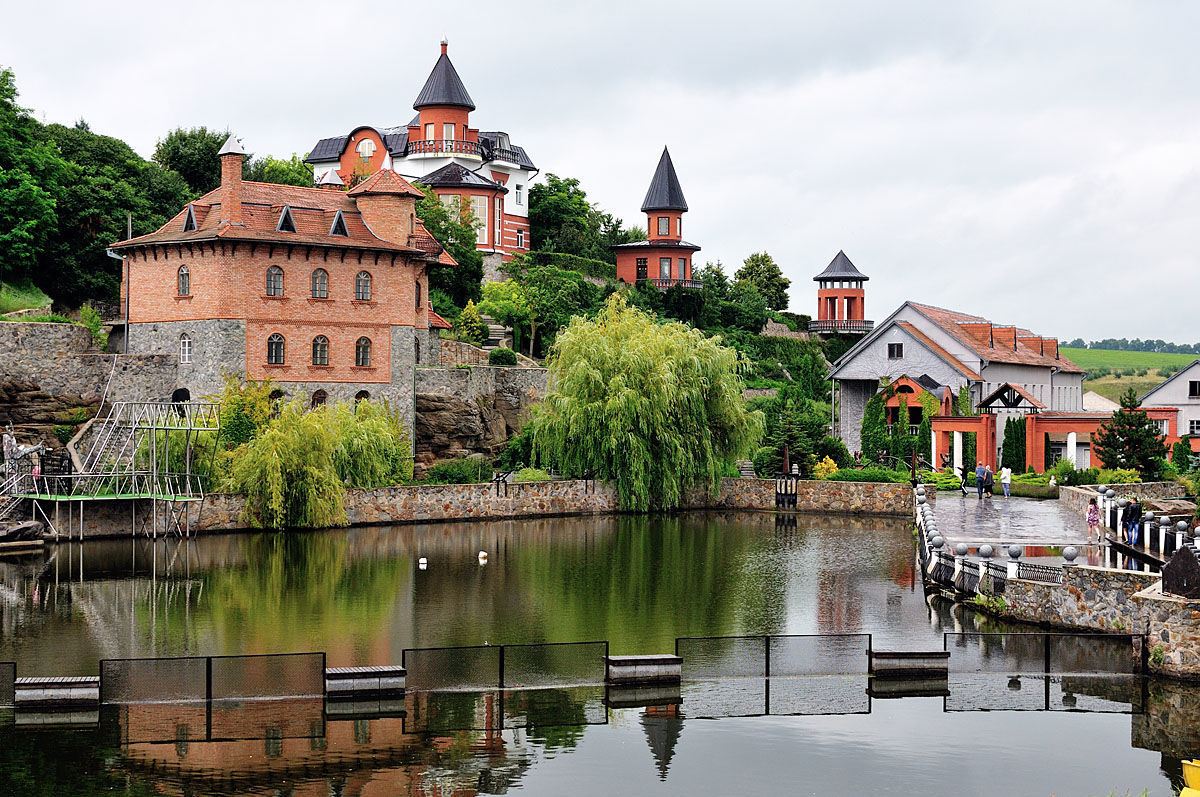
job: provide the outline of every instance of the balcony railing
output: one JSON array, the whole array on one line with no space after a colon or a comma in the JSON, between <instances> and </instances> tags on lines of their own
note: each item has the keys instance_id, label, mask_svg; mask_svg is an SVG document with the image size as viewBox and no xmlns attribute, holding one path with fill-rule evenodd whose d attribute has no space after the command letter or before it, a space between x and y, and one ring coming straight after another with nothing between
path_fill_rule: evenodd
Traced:
<instances>
[{"instance_id":1,"label":"balcony railing","mask_svg":"<svg viewBox=\"0 0 1200 797\"><path fill-rule=\"evenodd\" d=\"M919 425L911 425L907 425L907 434L911 436L917 436L919 433ZM896 424L888 424L886 428L888 435L893 434L893 428Z\"/></svg>"},{"instance_id":2,"label":"balcony railing","mask_svg":"<svg viewBox=\"0 0 1200 797\"><path fill-rule=\"evenodd\" d=\"M669 278L658 278L645 280L656 287L664 290L673 286L679 286L690 289L702 289L702 282L698 280L675 279Z\"/></svg>"},{"instance_id":3,"label":"balcony railing","mask_svg":"<svg viewBox=\"0 0 1200 797\"><path fill-rule=\"evenodd\" d=\"M873 321L867 320L856 320L839 319L835 320L812 320L809 324L809 331L821 333L867 333L873 329Z\"/></svg>"},{"instance_id":4,"label":"balcony railing","mask_svg":"<svg viewBox=\"0 0 1200 797\"><path fill-rule=\"evenodd\" d=\"M520 159L515 150L498 146L491 148L490 152L492 160L497 160L509 162L515 164L520 164Z\"/></svg>"},{"instance_id":5,"label":"balcony railing","mask_svg":"<svg viewBox=\"0 0 1200 797\"><path fill-rule=\"evenodd\" d=\"M418 139L407 142L407 155L464 155L478 157L482 156L479 142L454 139Z\"/></svg>"}]
</instances>

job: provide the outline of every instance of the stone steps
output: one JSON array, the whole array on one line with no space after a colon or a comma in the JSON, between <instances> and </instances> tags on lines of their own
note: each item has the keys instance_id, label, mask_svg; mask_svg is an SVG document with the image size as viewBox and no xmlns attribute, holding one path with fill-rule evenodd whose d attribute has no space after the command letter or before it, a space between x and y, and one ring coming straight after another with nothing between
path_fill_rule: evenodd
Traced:
<instances>
[{"instance_id":1,"label":"stone steps","mask_svg":"<svg viewBox=\"0 0 1200 797\"><path fill-rule=\"evenodd\" d=\"M736 464L741 478L757 478L752 462L748 460L739 460Z\"/></svg>"}]
</instances>

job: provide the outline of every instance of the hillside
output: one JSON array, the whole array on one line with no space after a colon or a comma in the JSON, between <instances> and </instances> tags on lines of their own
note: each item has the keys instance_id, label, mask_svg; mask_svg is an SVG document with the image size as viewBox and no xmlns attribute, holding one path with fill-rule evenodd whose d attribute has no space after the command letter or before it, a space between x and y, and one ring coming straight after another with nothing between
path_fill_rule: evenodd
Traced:
<instances>
[{"instance_id":1,"label":"hillside","mask_svg":"<svg viewBox=\"0 0 1200 797\"><path fill-rule=\"evenodd\" d=\"M1140 396L1164 380L1166 375L1196 360L1197 355L1063 347L1059 351L1086 371L1084 389L1093 391L1114 401L1119 400L1121 394L1131 386Z\"/></svg>"}]
</instances>

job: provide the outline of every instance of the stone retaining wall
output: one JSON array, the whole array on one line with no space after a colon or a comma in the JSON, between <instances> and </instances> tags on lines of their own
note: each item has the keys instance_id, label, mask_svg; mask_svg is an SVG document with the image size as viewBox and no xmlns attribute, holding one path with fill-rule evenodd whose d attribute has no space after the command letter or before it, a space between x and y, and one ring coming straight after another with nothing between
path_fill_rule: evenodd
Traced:
<instances>
[{"instance_id":1,"label":"stone retaining wall","mask_svg":"<svg viewBox=\"0 0 1200 797\"><path fill-rule=\"evenodd\" d=\"M1006 614L1015 619L1067 629L1143 634L1140 610L1132 597L1160 579L1157 575L1143 572L1115 570L1085 566L1068 566L1064 569L1064 580L1062 585L1010 578L1006 583L1004 596L1007 607Z\"/></svg>"},{"instance_id":2,"label":"stone retaining wall","mask_svg":"<svg viewBox=\"0 0 1200 797\"><path fill-rule=\"evenodd\" d=\"M614 485L588 480L558 480L502 485L499 490L492 484L419 485L347 490L345 504L349 525L361 525L579 515L612 514L622 511ZM799 512L903 518L912 518L912 492L907 485L840 482L800 482ZM730 511L774 511L774 480L725 478L714 497L703 490L692 491L682 503L682 508ZM243 496L211 493L201 505L188 505L187 527L194 533L230 531L246 528ZM85 511L85 537L128 536L133 509L127 501L90 503ZM148 508L140 501L136 514L140 525L148 520ZM53 517L54 503L42 502L46 513Z\"/></svg>"}]
</instances>

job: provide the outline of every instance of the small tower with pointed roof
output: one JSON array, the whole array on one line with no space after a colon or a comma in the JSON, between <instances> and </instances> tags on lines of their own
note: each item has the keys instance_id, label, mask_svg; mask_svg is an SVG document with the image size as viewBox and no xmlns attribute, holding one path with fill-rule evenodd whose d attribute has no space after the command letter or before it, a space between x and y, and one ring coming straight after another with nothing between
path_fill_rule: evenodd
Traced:
<instances>
[{"instance_id":1,"label":"small tower with pointed roof","mask_svg":"<svg viewBox=\"0 0 1200 797\"><path fill-rule=\"evenodd\" d=\"M865 334L873 329L873 322L865 319L864 294L864 284L869 278L860 272L843 251L839 251L826 268L812 279L818 283L818 310L816 319L810 322L809 331L820 333L836 333Z\"/></svg>"},{"instance_id":2,"label":"small tower with pointed roof","mask_svg":"<svg viewBox=\"0 0 1200 797\"><path fill-rule=\"evenodd\" d=\"M658 287L665 288L675 284L698 287L692 280L692 255L701 248L682 239L682 216L688 209L669 151L665 146L640 209L647 214L647 240L613 246L617 256L617 279L630 283L647 280Z\"/></svg>"}]
</instances>

